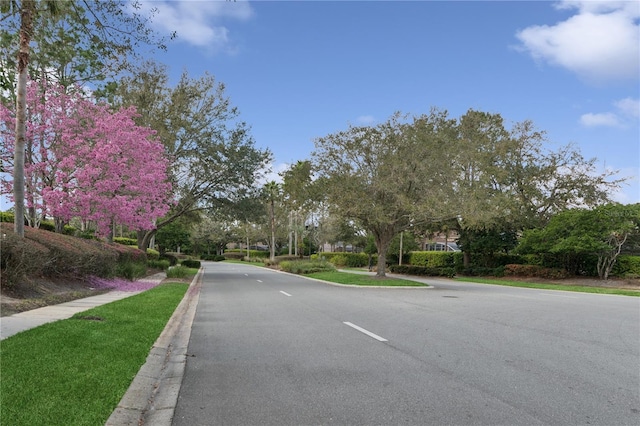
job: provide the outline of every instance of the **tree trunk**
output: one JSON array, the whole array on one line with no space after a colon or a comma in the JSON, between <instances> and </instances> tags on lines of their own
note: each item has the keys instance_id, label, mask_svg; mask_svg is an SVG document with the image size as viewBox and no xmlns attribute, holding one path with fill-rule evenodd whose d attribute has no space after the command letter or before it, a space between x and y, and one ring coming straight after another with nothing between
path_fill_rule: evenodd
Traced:
<instances>
[{"instance_id":1,"label":"tree trunk","mask_svg":"<svg viewBox=\"0 0 640 426\"><path fill-rule=\"evenodd\" d=\"M150 245L151 240L157 231L157 229L152 229L154 230L150 230L146 231L142 230L137 231L137 236L138 248L146 252L146 249L149 248L149 243Z\"/></svg>"},{"instance_id":2,"label":"tree trunk","mask_svg":"<svg viewBox=\"0 0 640 426\"><path fill-rule=\"evenodd\" d=\"M21 4L21 25L19 33L19 51L17 57L17 69L18 77L17 82L15 135L13 183L14 203L15 203L14 210L15 215L14 222L14 232L23 238L24 235L24 206L25 184L24 170L25 162L25 135L26 113L26 88L28 76L29 46L32 35L33 27L33 16L35 9L35 2L32 0L23 0Z\"/></svg>"},{"instance_id":3,"label":"tree trunk","mask_svg":"<svg viewBox=\"0 0 640 426\"><path fill-rule=\"evenodd\" d=\"M274 201L275 200L271 199L270 206L270 224L271 230L270 253L270 260L273 261L275 260L275 210Z\"/></svg>"},{"instance_id":4,"label":"tree trunk","mask_svg":"<svg viewBox=\"0 0 640 426\"><path fill-rule=\"evenodd\" d=\"M394 236L392 232L381 232L379 233L374 233L375 241L378 252L378 257L377 266L376 277L382 278L386 277L386 254L389 247Z\"/></svg>"},{"instance_id":5,"label":"tree trunk","mask_svg":"<svg viewBox=\"0 0 640 426\"><path fill-rule=\"evenodd\" d=\"M463 264L464 268L469 268L471 264L471 253L468 251L463 251Z\"/></svg>"}]
</instances>

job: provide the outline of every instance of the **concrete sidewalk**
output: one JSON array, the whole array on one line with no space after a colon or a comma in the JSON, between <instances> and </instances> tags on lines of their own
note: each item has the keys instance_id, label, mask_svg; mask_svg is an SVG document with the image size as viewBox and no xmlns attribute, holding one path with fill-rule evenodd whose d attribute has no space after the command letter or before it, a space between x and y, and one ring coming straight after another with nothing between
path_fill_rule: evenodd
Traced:
<instances>
[{"instance_id":1,"label":"concrete sidewalk","mask_svg":"<svg viewBox=\"0 0 640 426\"><path fill-rule=\"evenodd\" d=\"M35 309L0 318L0 340L4 339L20 332L48 323L72 317L74 314L85 311L91 308L126 298L141 292L142 291L125 292L127 291L111 291L111 292L95 296L92 296L63 303ZM163 272L138 280L144 282L160 283L167 275Z\"/></svg>"}]
</instances>

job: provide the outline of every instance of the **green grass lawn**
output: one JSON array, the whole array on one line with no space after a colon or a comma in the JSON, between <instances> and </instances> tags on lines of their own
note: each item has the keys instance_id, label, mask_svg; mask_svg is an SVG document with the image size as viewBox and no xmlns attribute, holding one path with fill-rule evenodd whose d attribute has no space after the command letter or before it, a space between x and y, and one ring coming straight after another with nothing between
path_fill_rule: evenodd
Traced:
<instances>
[{"instance_id":1,"label":"green grass lawn","mask_svg":"<svg viewBox=\"0 0 640 426\"><path fill-rule=\"evenodd\" d=\"M69 319L47 324L7 338L0 343L1 380L0 385L1 404L0 417L2 425L103 425L114 410L147 357L151 348L186 292L188 284L169 284L159 286L134 296L80 313Z\"/></svg>"},{"instance_id":2,"label":"green grass lawn","mask_svg":"<svg viewBox=\"0 0 640 426\"><path fill-rule=\"evenodd\" d=\"M222 262L227 263L233 263L249 265L260 266L265 266L264 262L259 262L249 261L234 259L227 259Z\"/></svg>"},{"instance_id":3,"label":"green grass lawn","mask_svg":"<svg viewBox=\"0 0 640 426\"><path fill-rule=\"evenodd\" d=\"M425 287L424 284L414 281L392 278L378 278L368 275L362 275L345 272L316 272L318 273L305 274L305 276L331 282L348 285L387 287L407 286L416 287Z\"/></svg>"},{"instance_id":4,"label":"green grass lawn","mask_svg":"<svg viewBox=\"0 0 640 426\"><path fill-rule=\"evenodd\" d=\"M552 290L558 290L590 293L623 295L640 297L640 291L628 290L609 288L582 286L575 286L571 285L534 283L527 282L511 281L499 279L492 279L472 277L455 277L456 281L468 282L486 284L492 284L506 286L541 289Z\"/></svg>"}]
</instances>

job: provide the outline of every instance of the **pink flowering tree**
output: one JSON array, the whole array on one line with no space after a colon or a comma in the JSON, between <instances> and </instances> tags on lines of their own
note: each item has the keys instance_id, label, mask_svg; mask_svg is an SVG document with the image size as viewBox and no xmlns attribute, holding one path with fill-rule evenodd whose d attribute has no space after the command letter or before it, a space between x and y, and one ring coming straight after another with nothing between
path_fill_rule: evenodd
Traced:
<instances>
[{"instance_id":1,"label":"pink flowering tree","mask_svg":"<svg viewBox=\"0 0 640 426\"><path fill-rule=\"evenodd\" d=\"M75 217L96 224L98 235L109 236L114 224L124 225L136 230L153 229L154 220L168 212L172 188L167 177L168 162L162 144L157 141L153 131L135 124L136 109L130 108L113 112L105 105L98 105L83 96L80 91L70 92L59 86L43 88L33 83L29 86L28 99L29 105L27 129L28 148L25 167L27 202L42 215L51 215L56 221L56 229L61 230L63 224ZM8 153L12 152L13 137L6 124L13 114L3 107L0 111L0 124L3 128L3 142L2 159L9 170ZM13 182L6 180L3 189L9 190Z\"/></svg>"}]
</instances>

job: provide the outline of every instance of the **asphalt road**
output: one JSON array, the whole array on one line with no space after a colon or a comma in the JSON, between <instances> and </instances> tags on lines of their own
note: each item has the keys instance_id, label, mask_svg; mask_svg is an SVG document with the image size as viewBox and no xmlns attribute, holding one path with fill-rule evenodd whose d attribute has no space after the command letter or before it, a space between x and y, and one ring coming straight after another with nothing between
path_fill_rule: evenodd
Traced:
<instances>
[{"instance_id":1,"label":"asphalt road","mask_svg":"<svg viewBox=\"0 0 640 426\"><path fill-rule=\"evenodd\" d=\"M640 425L640 302L639 298L512 288L441 281L433 289L370 289L338 287L256 267L222 263L207 263L190 341L186 369L174 417L173 425L541 425Z\"/></svg>"}]
</instances>

